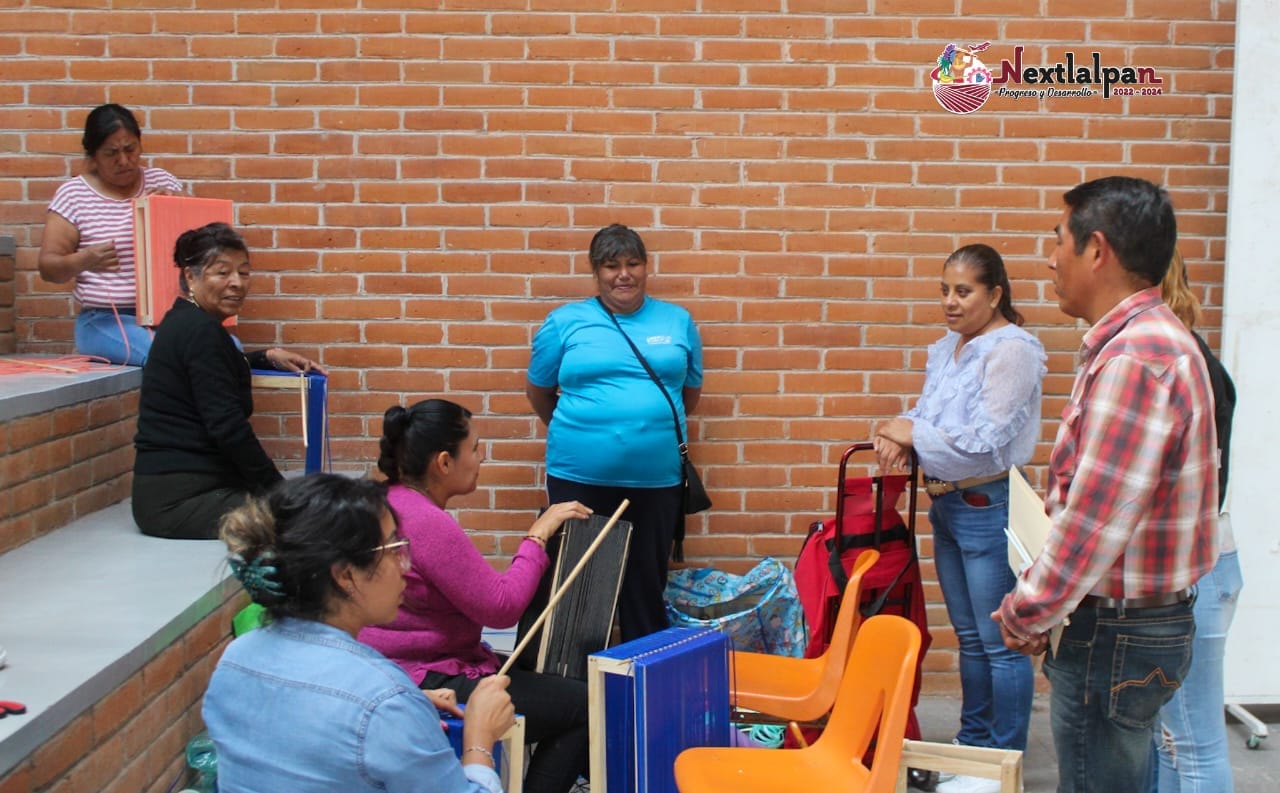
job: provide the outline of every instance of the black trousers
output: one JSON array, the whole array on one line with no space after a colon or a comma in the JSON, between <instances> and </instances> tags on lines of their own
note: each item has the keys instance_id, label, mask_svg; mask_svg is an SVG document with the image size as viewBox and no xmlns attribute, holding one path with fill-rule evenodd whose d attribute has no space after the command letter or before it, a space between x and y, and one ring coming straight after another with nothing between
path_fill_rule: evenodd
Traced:
<instances>
[{"instance_id":1,"label":"black trousers","mask_svg":"<svg viewBox=\"0 0 1280 793\"><path fill-rule=\"evenodd\" d=\"M609 487L578 483L548 475L547 488L550 503L577 500L604 516L611 516L624 497L631 502L621 519L632 522L633 526L618 606L618 621L622 642L630 641L669 627L663 595L677 521L683 521L683 485L660 488Z\"/></svg>"},{"instance_id":2,"label":"black trousers","mask_svg":"<svg viewBox=\"0 0 1280 793\"><path fill-rule=\"evenodd\" d=\"M529 793L568 793L579 776L587 776L589 761L587 686L583 681L536 673L513 667L509 673L511 681L508 690L517 713L525 717L526 742L538 744L529 763L523 789ZM480 681L461 675L450 676L433 672L427 674L421 684L422 689L447 688L456 692L460 702L465 703Z\"/></svg>"},{"instance_id":3,"label":"black trousers","mask_svg":"<svg viewBox=\"0 0 1280 793\"><path fill-rule=\"evenodd\" d=\"M135 521L145 535L175 539L217 539L219 535L219 523L222 516L245 503L249 491L242 483L225 479L214 474L188 473L176 473L149 475L135 475L132 488L132 512Z\"/></svg>"}]
</instances>

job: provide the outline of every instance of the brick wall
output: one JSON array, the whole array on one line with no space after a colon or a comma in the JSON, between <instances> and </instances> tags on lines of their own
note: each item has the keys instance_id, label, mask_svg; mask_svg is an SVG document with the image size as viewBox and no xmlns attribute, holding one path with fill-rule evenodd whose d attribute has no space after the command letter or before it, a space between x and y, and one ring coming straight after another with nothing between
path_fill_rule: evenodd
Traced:
<instances>
[{"instance_id":1,"label":"brick wall","mask_svg":"<svg viewBox=\"0 0 1280 793\"><path fill-rule=\"evenodd\" d=\"M511 551L515 539L491 531L523 528L541 502L542 432L521 393L529 340L548 310L592 290L584 249L594 229L616 220L640 228L652 252L651 290L692 310L706 342L707 386L690 434L717 510L690 523L689 557L739 569L760 553L792 557L810 520L831 512L836 459L847 442L868 438L876 421L908 407L921 385L925 344L941 334L936 281L944 255L965 242L989 241L1008 257L1016 300L1051 353L1041 463L1065 394L1081 329L1057 311L1043 259L1064 190L1085 179L1124 171L1169 185L1179 209L1183 251L1214 326L1220 321L1235 4L1217 0L1134 0L1091 4L961 0L535 0L515 4L447 2L432 10L395 0L240 6L218 0L116 5L88 0L73 7L0 10L0 129L12 157L0 180L0 230L19 240L19 345L26 350L67 349L72 307L65 288L39 283L33 266L46 202L58 184L82 167L75 154L86 109L109 99L139 110L150 160L189 181L197 195L230 197L254 251L255 285L240 328L250 344L284 343L315 355L332 369L331 430L335 457L356 464L374 459L382 411L393 402L446 393L479 413L488 456L478 492L460 503L482 549ZM1023 45L1023 65L1050 67L1070 52L1111 65L1154 68L1163 81L1160 96L1031 99L994 96L972 116L950 115L932 97L928 72L946 43L993 43L983 59L995 71ZM940 626L931 665L954 668L947 631ZM275 432L294 420L265 414L259 428Z\"/></svg>"},{"instance_id":2,"label":"brick wall","mask_svg":"<svg viewBox=\"0 0 1280 793\"><path fill-rule=\"evenodd\" d=\"M228 600L212 614L180 636L104 699L81 715L0 780L0 793L165 793L185 767L185 744L203 728L199 705L217 660L229 640L232 615L246 603L240 594Z\"/></svg>"},{"instance_id":3,"label":"brick wall","mask_svg":"<svg viewBox=\"0 0 1280 793\"><path fill-rule=\"evenodd\" d=\"M22 417L0 424L0 513L0 554L129 496L134 456L132 441L136 426L138 394L135 390Z\"/></svg>"}]
</instances>

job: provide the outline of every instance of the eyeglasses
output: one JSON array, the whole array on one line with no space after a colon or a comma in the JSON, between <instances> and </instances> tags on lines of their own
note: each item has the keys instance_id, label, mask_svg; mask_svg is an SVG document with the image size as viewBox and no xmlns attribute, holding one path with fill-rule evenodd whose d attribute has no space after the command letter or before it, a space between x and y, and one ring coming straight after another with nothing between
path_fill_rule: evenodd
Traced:
<instances>
[{"instance_id":1,"label":"eyeglasses","mask_svg":"<svg viewBox=\"0 0 1280 793\"><path fill-rule=\"evenodd\" d=\"M373 552L388 551L394 550L397 554L400 567L403 572L407 572L411 567L411 557L409 553L409 540L402 538L376 547L372 549Z\"/></svg>"}]
</instances>

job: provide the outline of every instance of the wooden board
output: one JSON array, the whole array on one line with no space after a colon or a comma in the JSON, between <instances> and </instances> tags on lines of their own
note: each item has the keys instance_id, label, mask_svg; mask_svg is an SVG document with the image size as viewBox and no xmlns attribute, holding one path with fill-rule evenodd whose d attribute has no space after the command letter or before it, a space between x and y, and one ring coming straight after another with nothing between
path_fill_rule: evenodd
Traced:
<instances>
[{"instance_id":1,"label":"wooden board","mask_svg":"<svg viewBox=\"0 0 1280 793\"><path fill-rule=\"evenodd\" d=\"M232 223L233 209L231 200L153 194L134 200L134 216L136 303L138 324L150 327L157 326L179 295L179 270L174 261L175 242L182 233L215 222ZM227 327L236 324L234 315L223 322Z\"/></svg>"}]
</instances>

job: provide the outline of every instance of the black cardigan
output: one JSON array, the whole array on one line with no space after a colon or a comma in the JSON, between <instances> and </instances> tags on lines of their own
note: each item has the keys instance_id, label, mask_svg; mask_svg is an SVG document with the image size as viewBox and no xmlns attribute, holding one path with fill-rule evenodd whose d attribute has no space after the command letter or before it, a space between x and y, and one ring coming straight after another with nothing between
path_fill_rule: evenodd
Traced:
<instances>
[{"instance_id":1,"label":"black cardigan","mask_svg":"<svg viewBox=\"0 0 1280 793\"><path fill-rule=\"evenodd\" d=\"M283 478L253 433L249 420L253 410L250 368L271 368L264 351L243 355L216 318L180 296L158 326L143 373L135 447L134 474L149 475L177 472L216 474L249 490L262 490Z\"/></svg>"},{"instance_id":2,"label":"black cardigan","mask_svg":"<svg viewBox=\"0 0 1280 793\"><path fill-rule=\"evenodd\" d=\"M1229 460L1233 413L1236 402L1236 391L1232 380L1222 364L1199 334L1193 333L1207 366L1214 398L1214 414L1220 459L1219 470L1219 510L1224 504L1229 472Z\"/></svg>"}]
</instances>

